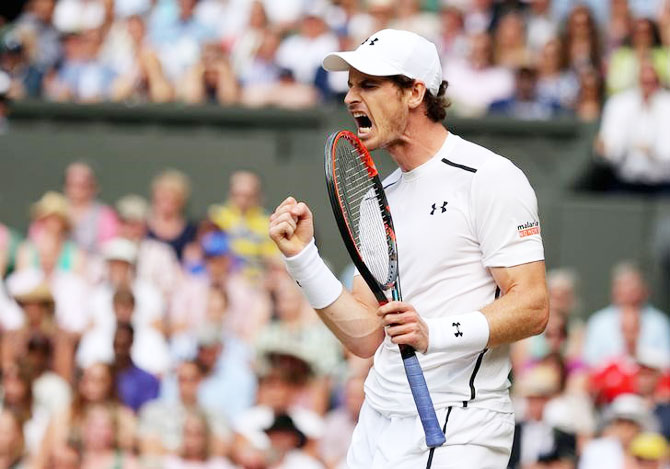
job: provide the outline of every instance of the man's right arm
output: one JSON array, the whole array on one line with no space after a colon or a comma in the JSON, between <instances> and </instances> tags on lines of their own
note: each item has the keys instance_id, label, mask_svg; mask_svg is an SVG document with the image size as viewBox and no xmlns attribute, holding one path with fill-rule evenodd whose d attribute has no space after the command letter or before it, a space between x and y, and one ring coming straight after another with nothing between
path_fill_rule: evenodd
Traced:
<instances>
[{"instance_id":1,"label":"man's right arm","mask_svg":"<svg viewBox=\"0 0 670 469\"><path fill-rule=\"evenodd\" d=\"M378 305L374 296L361 276L355 276L351 293L343 288L342 292L335 302L324 308L315 310L319 316L326 325L348 350L359 357L366 358L373 356L375 352L384 339L384 332L382 323L377 314Z\"/></svg>"},{"instance_id":2,"label":"man's right arm","mask_svg":"<svg viewBox=\"0 0 670 469\"><path fill-rule=\"evenodd\" d=\"M310 256L309 264L291 268L291 265L300 253L304 256L306 249L316 250L312 243L314 233L312 215L306 204L297 202L292 196L280 204L270 218L270 236L285 257L294 278L300 285L321 319L346 348L356 355L367 358L373 355L384 338L384 331L381 319L377 316L378 304L373 294L359 275L355 277L351 293L342 287L316 254ZM321 280L321 284L315 283L314 278ZM326 292L318 291L322 286ZM331 296L327 291L334 291Z\"/></svg>"}]
</instances>

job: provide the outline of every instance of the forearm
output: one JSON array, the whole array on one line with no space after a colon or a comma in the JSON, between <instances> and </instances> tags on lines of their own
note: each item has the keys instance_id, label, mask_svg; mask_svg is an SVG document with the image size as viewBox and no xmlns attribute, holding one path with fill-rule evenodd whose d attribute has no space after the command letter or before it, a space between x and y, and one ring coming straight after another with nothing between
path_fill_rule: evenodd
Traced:
<instances>
[{"instance_id":1,"label":"forearm","mask_svg":"<svg viewBox=\"0 0 670 469\"><path fill-rule=\"evenodd\" d=\"M543 332L548 318L548 301L545 289L540 288L528 289L523 291L519 288L513 288L503 296L481 310L489 322L489 335L488 348L504 344L515 342Z\"/></svg>"},{"instance_id":2,"label":"forearm","mask_svg":"<svg viewBox=\"0 0 670 469\"><path fill-rule=\"evenodd\" d=\"M353 294L347 291L328 268L320 257L313 239L299 254L284 259L288 270L301 288L310 304L316 311L325 324L342 343L345 347L358 356L367 357L371 356L383 339L383 329L380 321L376 315L376 301L366 298L361 279L355 279Z\"/></svg>"},{"instance_id":3,"label":"forearm","mask_svg":"<svg viewBox=\"0 0 670 469\"><path fill-rule=\"evenodd\" d=\"M380 318L376 315L376 311L357 299L354 295L344 288L341 294L335 302L325 308L315 310L324 323L345 347L355 355L364 358L372 357L384 338L384 332Z\"/></svg>"}]
</instances>

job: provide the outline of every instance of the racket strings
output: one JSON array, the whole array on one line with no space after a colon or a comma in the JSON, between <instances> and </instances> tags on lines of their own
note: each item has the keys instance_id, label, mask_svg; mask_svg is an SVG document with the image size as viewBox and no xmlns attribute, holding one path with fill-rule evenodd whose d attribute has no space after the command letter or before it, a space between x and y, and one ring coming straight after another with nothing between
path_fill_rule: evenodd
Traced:
<instances>
[{"instance_id":1,"label":"racket strings","mask_svg":"<svg viewBox=\"0 0 670 469\"><path fill-rule=\"evenodd\" d=\"M381 204L381 198L366 165L357 148L344 139L340 139L336 146L336 152L334 166L334 173L338 196L341 208L351 232L354 241L363 261L377 281L384 286L391 281L390 258L394 250L389 242L386 226L382 214L385 208Z\"/></svg>"}]
</instances>

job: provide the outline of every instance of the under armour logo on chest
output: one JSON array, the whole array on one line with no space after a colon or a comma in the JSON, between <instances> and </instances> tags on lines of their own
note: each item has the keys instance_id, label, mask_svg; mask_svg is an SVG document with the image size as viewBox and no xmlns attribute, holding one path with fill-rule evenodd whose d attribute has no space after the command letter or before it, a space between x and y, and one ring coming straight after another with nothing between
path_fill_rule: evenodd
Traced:
<instances>
[{"instance_id":1,"label":"under armour logo on chest","mask_svg":"<svg viewBox=\"0 0 670 469\"><path fill-rule=\"evenodd\" d=\"M452 323L452 326L456 328L456 332L454 333L455 337L462 337L463 335L459 328L460 328L460 322L456 322Z\"/></svg>"},{"instance_id":2,"label":"under armour logo on chest","mask_svg":"<svg viewBox=\"0 0 670 469\"><path fill-rule=\"evenodd\" d=\"M440 208L441 210L440 214L441 213L445 213L447 208L448 202L446 201L445 200L439 208L437 205L437 203L433 203L431 206L431 208L430 215L434 215L437 209Z\"/></svg>"},{"instance_id":3,"label":"under armour logo on chest","mask_svg":"<svg viewBox=\"0 0 670 469\"><path fill-rule=\"evenodd\" d=\"M369 44L371 46L375 45L375 42L378 41L378 38L373 38L375 39L370 39Z\"/></svg>"}]
</instances>

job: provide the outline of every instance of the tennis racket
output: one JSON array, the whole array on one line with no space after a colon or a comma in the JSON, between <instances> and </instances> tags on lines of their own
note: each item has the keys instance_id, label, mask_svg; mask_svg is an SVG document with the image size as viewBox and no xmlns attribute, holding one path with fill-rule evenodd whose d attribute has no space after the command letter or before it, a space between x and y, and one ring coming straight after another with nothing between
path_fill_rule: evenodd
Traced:
<instances>
[{"instance_id":1,"label":"tennis racket","mask_svg":"<svg viewBox=\"0 0 670 469\"><path fill-rule=\"evenodd\" d=\"M330 201L336 221L345 245L354 264L381 306L389 301L385 292L390 290L392 299L400 302L401 294L398 273L398 255L394 230L389 206L373 160L362 142L350 131L340 131L329 136L325 148L325 166L326 180ZM411 391L424 429L427 447L433 448L442 445L446 439L440 428L422 370L413 347L400 344L400 350Z\"/></svg>"}]
</instances>

